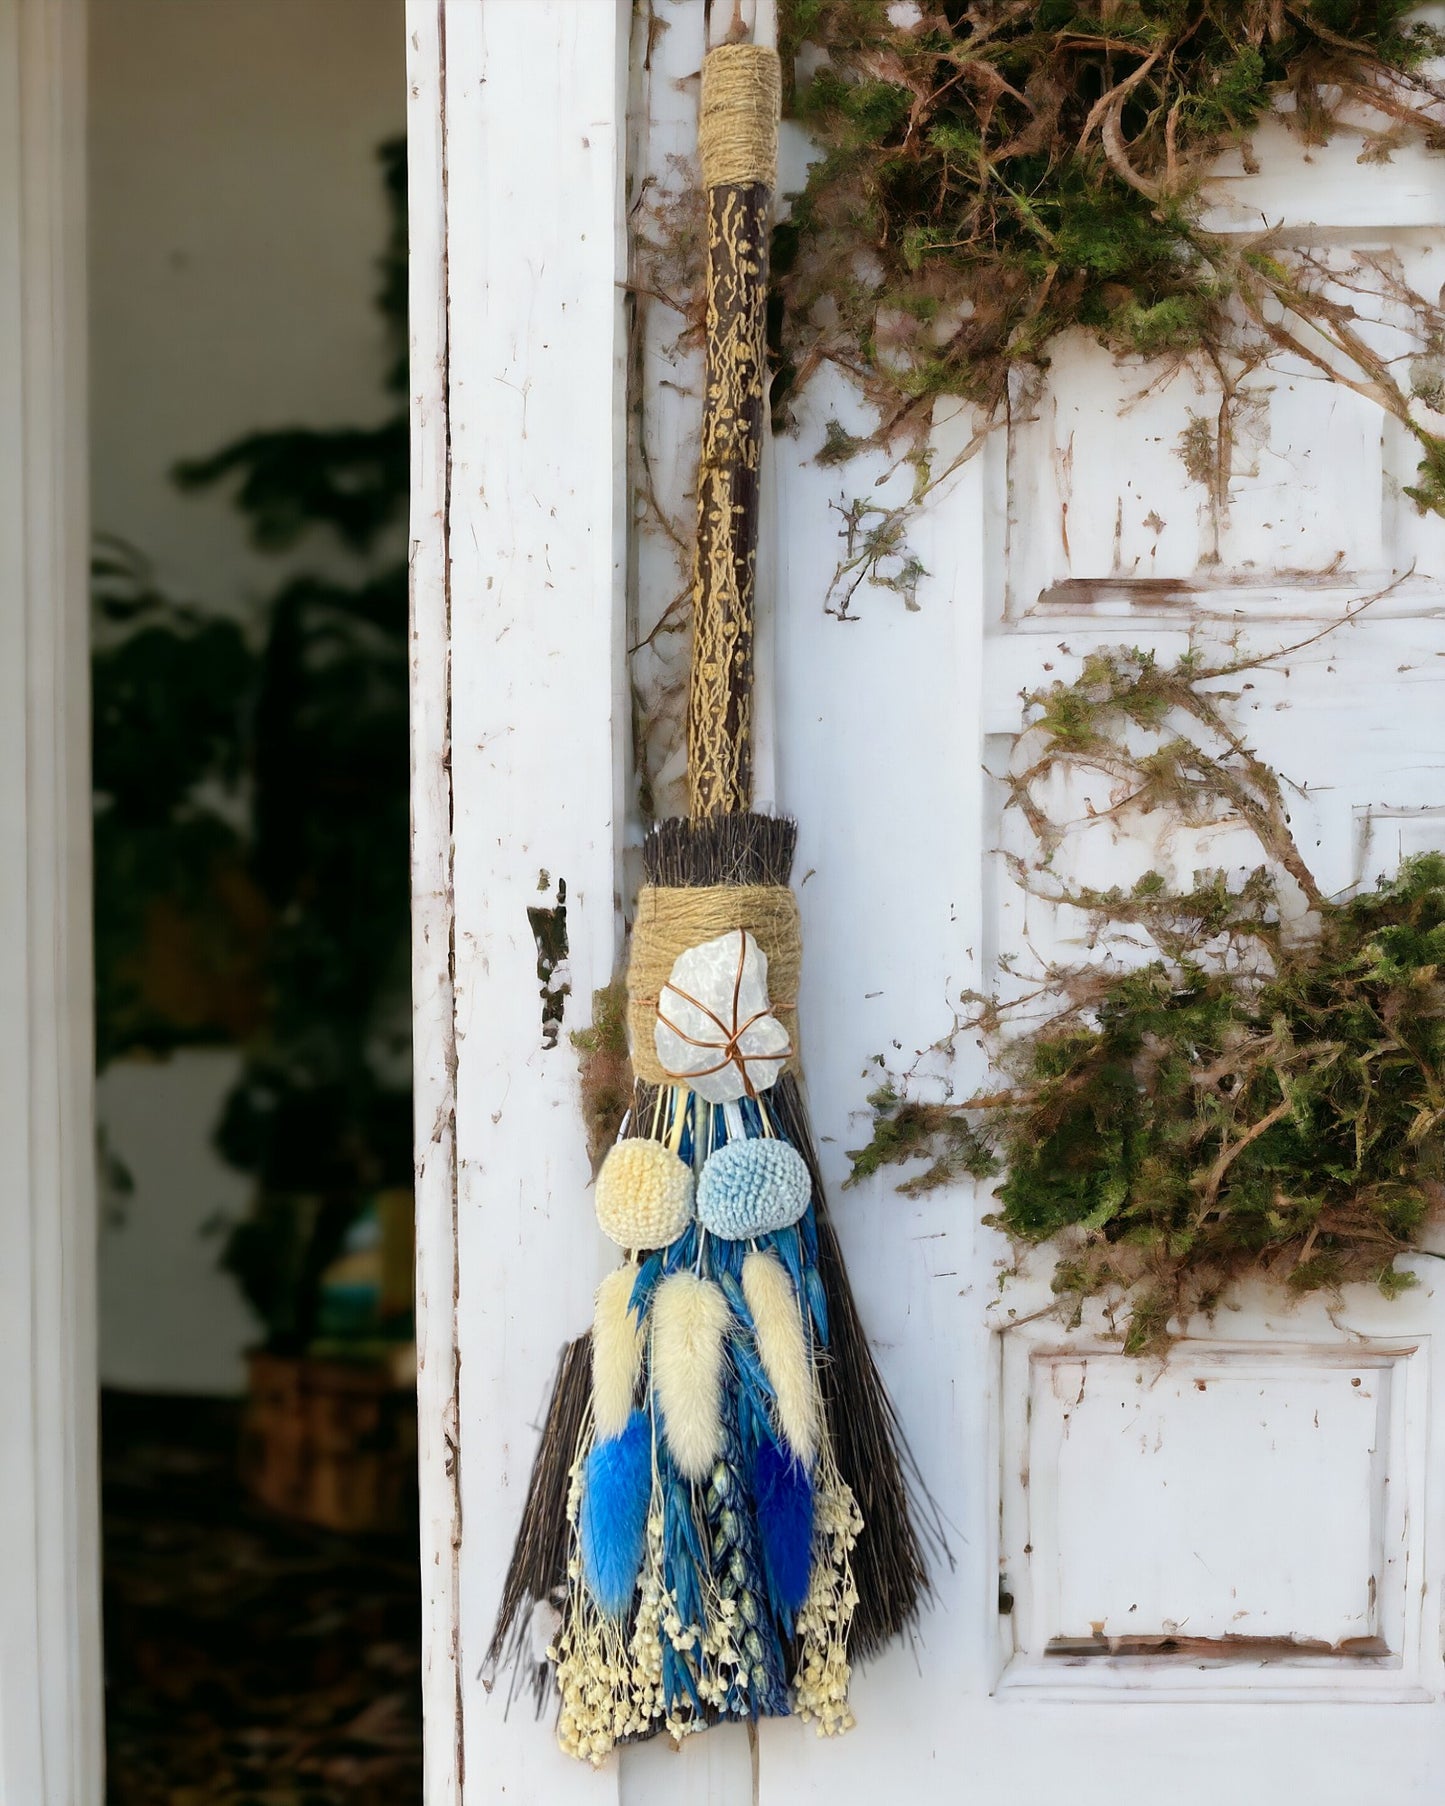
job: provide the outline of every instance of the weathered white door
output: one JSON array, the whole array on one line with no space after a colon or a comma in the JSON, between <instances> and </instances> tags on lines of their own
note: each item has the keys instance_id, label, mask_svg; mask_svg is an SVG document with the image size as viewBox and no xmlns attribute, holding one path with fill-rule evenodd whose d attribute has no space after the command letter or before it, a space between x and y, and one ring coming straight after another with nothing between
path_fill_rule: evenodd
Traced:
<instances>
[{"instance_id":1,"label":"weathered white door","mask_svg":"<svg viewBox=\"0 0 1445 1806\"><path fill-rule=\"evenodd\" d=\"M829 1744L790 1722L630 1752L597 1776L571 1767L524 1706L486 1694L479 1672L556 1348L581 1325L604 1257L593 1230L569 1031L615 966L632 882L624 775L638 748L665 807L680 637L654 631L676 593L690 474L694 368L662 309L623 317L627 211L689 146L704 28L701 0L627 13L607 0L415 0L411 17L417 378L416 650L424 1447L429 1613L429 1806L496 1799L733 1802L1157 1799L1175 1805L1433 1801L1445 1780L1441 1438L1432 1435L1443 1324L1433 1259L1406 1297L1295 1306L1262 1288L1188 1335L1165 1366L1125 1357L1098 1321L1067 1332L1049 1315L1046 1261L999 1284L1009 1249L980 1223L988 1198L961 1187L906 1200L884 1179L841 1192L879 1066L926 1071L963 990L994 983L1001 954L1067 951L1068 926L1012 885L1000 783L1025 690L1072 671L1100 643L1183 650L1192 624L1261 647L1298 643L1381 591L1359 619L1253 679L1248 733L1266 759L1304 786L1293 824L1327 892L1445 840L1445 531L1400 498L1407 448L1374 406L1298 368L1257 373L1246 439L1225 487L1197 483L1177 447L1218 399L1188 374L1156 387L1083 342L1058 348L1046 394L936 491L909 531L923 567L915 611L863 590L845 621L823 609L842 503L881 472L812 463L828 417L854 422L847 393L816 387L798 436L773 447L770 800L798 817L806 961L802 1006L809 1093L856 1288L923 1474L949 1520L952 1551L913 1649L897 1649L855 1681L856 1732ZM1260 214L1335 247L1389 252L1433 295L1445 207L1438 165L1405 153L1383 174L1331 150L1308 163L1285 140L1263 142L1263 172L1222 184L1220 223ZM566 909L571 987L559 1032L539 974L535 911ZM1142 849L1082 835L1075 854L1096 875L1134 876ZM939 466L972 428L958 415L938 420ZM642 411L624 407L630 360Z\"/></svg>"}]
</instances>

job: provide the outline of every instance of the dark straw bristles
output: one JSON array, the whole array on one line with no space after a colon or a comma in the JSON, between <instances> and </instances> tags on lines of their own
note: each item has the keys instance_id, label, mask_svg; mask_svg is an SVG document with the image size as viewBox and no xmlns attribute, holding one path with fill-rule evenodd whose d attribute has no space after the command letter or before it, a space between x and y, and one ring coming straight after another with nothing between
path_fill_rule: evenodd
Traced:
<instances>
[{"instance_id":1,"label":"dark straw bristles","mask_svg":"<svg viewBox=\"0 0 1445 1806\"><path fill-rule=\"evenodd\" d=\"M644 875L648 884L680 888L719 886L786 885L789 880L797 839L797 824L789 818L749 813L713 815L697 822L671 818L655 824L643 842Z\"/></svg>"},{"instance_id":2,"label":"dark straw bristles","mask_svg":"<svg viewBox=\"0 0 1445 1806\"><path fill-rule=\"evenodd\" d=\"M547 1699L550 1665L532 1659L532 1609L541 1601L559 1599L566 1586L569 1543L567 1504L571 1472L591 1395L591 1336L585 1333L566 1346L561 1355L530 1479L520 1525L483 1668L488 1680L503 1666L510 1671L509 1702L525 1679L531 1683L539 1715Z\"/></svg>"}]
</instances>

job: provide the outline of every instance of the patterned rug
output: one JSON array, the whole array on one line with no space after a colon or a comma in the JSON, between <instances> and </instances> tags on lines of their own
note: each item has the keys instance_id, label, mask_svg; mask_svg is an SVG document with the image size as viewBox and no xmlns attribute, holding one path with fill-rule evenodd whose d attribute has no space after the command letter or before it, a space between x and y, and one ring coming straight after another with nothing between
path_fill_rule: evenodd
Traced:
<instances>
[{"instance_id":1,"label":"patterned rug","mask_svg":"<svg viewBox=\"0 0 1445 1806\"><path fill-rule=\"evenodd\" d=\"M278 1520L247 1501L234 1480L238 1406L218 1401L105 1394L102 1405L108 1806L417 1806L421 1798L419 1591L415 1538L350 1538Z\"/></svg>"}]
</instances>

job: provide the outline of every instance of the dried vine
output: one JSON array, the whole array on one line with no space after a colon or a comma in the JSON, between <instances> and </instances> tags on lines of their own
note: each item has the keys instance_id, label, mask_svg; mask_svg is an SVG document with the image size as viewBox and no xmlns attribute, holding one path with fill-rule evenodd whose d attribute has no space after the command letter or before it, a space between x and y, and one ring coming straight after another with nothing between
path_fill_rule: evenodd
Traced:
<instances>
[{"instance_id":1,"label":"dried vine","mask_svg":"<svg viewBox=\"0 0 1445 1806\"><path fill-rule=\"evenodd\" d=\"M770 331L775 419L785 425L798 392L825 363L845 371L877 411L872 433L828 422L817 460L836 465L877 444L914 460L913 492L900 502L845 498L839 510L841 550L826 606L845 619L862 588L890 588L911 608L924 571L906 541L910 515L944 472L929 462L927 440L935 399L955 395L979 407L975 451L1015 390L1041 373L1060 334L1083 329L1117 352L1162 367L1195 359L1220 388L1218 419L1195 415L1180 449L1191 475L1226 502L1234 420L1259 402L1245 378L1286 355L1378 404L1417 445L1419 472L1406 492L1421 510L1445 511L1445 311L1414 288L1391 255L1285 244L1277 234L1217 234L1203 224L1211 168L1232 148L1253 168L1253 134L1276 119L1310 147L1340 133L1355 138L1360 162L1384 164L1410 141L1445 144L1445 90L1429 68L1445 41L1402 0L975 0L782 0L781 21L788 108L823 153L774 238ZM646 176L633 200L630 284L633 409L641 409L643 339L684 370L701 337L704 220L689 162L672 157ZM636 735L644 814L656 811L655 785L671 795L689 607L692 526L649 462L647 433L637 421L632 453L638 519L676 554L676 587L637 632ZM648 70L668 22L647 4L639 14L635 53ZM676 319L676 335L646 325L653 308Z\"/></svg>"},{"instance_id":2,"label":"dried vine","mask_svg":"<svg viewBox=\"0 0 1445 1806\"><path fill-rule=\"evenodd\" d=\"M1024 813L1040 857L1013 863L1018 882L1089 919L1096 956L1088 965L1052 968L1022 1005L975 997L966 1030L982 1035L1005 1082L958 1105L916 1102L890 1084L874 1094L874 1136L853 1158L855 1176L922 1156L932 1162L904 1190L1002 1174L993 1223L1021 1243L1057 1246L1053 1288L1076 1318L1086 1298L1122 1308L1126 1350L1160 1348L1197 1313L1211 1313L1242 1278L1263 1273L1301 1294L1369 1280L1391 1295L1413 1282L1395 1263L1445 1205L1445 855L1409 860L1397 876L1343 901L1323 895L1292 834L1279 778L1242 739L1220 684L1264 659L1207 663L1195 652L1168 666L1137 650L1092 653L1077 680L1032 693L1026 757L1009 778L1010 805ZM1050 863L1064 828L1040 801L1068 773L1102 774L1110 783L1112 820L1151 814L1182 827L1248 826L1264 859L1241 879L1205 872L1182 894L1152 871L1127 890L1072 889Z\"/></svg>"},{"instance_id":3,"label":"dried vine","mask_svg":"<svg viewBox=\"0 0 1445 1806\"><path fill-rule=\"evenodd\" d=\"M1399 0L838 0L784 0L785 46L797 71L792 109L823 152L776 243L775 414L786 420L792 396L822 364L842 368L877 408L877 431L864 438L833 424L820 456L831 463L872 442L922 458L937 396L963 397L997 420L1013 384L1041 371L1059 334L1082 328L1119 354L1212 366L1227 401L1247 372L1282 354L1370 399L1397 421L1418 447L1419 475L1407 492L1420 508L1445 513L1445 442L1438 377L1445 318L1388 260L1285 246L1275 234L1220 234L1205 225L1206 178L1222 152L1238 147L1253 168L1252 133L1279 118L1308 146L1344 131L1359 137L1361 162L1384 162L1407 141L1445 142L1445 92L1428 69L1445 40ZM1355 306L1367 293L1409 344L1399 355L1382 353L1374 321ZM843 563L870 576L870 540L853 535ZM884 553L896 550L897 520L874 518L867 529Z\"/></svg>"}]
</instances>

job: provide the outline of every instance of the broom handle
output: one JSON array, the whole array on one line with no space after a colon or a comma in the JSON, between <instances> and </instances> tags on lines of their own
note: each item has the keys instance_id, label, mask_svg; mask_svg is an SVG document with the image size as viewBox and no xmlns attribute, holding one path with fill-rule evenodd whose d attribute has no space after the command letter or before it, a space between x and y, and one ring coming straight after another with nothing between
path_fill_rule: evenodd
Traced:
<instances>
[{"instance_id":1,"label":"broom handle","mask_svg":"<svg viewBox=\"0 0 1445 1806\"><path fill-rule=\"evenodd\" d=\"M760 475L766 404L766 321L769 215L775 181L780 82L777 52L761 44L725 44L710 51L703 62L699 141L707 208L706 344L704 397L697 491L698 517L693 586L693 634L687 731L690 817L696 821L718 813L746 812L753 801L752 716L755 569L758 543Z\"/></svg>"}]
</instances>

